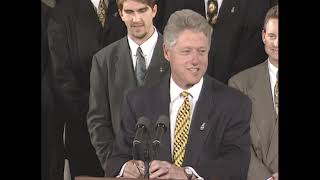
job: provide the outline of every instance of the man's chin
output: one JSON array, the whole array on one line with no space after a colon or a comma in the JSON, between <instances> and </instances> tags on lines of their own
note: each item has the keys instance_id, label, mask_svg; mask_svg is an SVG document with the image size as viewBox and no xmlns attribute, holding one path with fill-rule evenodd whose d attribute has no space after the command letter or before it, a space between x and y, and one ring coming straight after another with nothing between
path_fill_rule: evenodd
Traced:
<instances>
[{"instance_id":1,"label":"man's chin","mask_svg":"<svg viewBox=\"0 0 320 180\"><path fill-rule=\"evenodd\" d=\"M134 35L133 36L138 39L143 39L147 34L148 33L137 32L132 34Z\"/></svg>"}]
</instances>

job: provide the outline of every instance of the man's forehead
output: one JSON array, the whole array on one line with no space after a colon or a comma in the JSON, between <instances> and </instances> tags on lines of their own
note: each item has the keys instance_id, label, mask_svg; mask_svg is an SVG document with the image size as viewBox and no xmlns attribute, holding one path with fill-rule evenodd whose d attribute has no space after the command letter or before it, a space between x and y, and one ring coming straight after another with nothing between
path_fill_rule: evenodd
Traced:
<instances>
[{"instance_id":1,"label":"man's forehead","mask_svg":"<svg viewBox=\"0 0 320 180\"><path fill-rule=\"evenodd\" d=\"M129 10L136 9L141 9L150 7L148 5L143 3L139 1L129 0L125 1L124 0L123 7L125 9L131 9ZM130 6L133 5L134 5L134 7Z\"/></svg>"}]
</instances>

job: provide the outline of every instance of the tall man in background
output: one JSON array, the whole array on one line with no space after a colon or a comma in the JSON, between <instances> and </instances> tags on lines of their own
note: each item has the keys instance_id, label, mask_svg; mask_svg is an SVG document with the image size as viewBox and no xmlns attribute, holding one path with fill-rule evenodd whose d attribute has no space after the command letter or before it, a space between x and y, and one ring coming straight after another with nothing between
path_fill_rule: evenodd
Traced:
<instances>
[{"instance_id":1,"label":"tall man in background","mask_svg":"<svg viewBox=\"0 0 320 180\"><path fill-rule=\"evenodd\" d=\"M262 38L268 58L263 63L239 73L230 79L229 85L238 89L247 95L252 100L253 106L251 121L251 138L252 142L251 149L251 158L248 175L248 180L265 179L269 178L272 179L278 179L278 63L279 59L278 54L278 6L274 6L267 12L264 23L264 27L262 31Z\"/></svg>"},{"instance_id":2,"label":"tall man in background","mask_svg":"<svg viewBox=\"0 0 320 180\"><path fill-rule=\"evenodd\" d=\"M62 110L59 115L66 120L65 131L65 138L66 156L69 161L70 172L72 180L76 176L84 175L95 176L103 176L104 172L96 155L95 150L91 143L86 122L86 115L88 111L89 101L89 82L92 58L95 53L105 46L125 36L126 30L115 8L115 0L102 1L92 0L62 0L53 11L53 15L48 24L48 32L49 46L53 67L53 75L54 85L57 90L60 102L59 106Z\"/></svg>"}]
</instances>

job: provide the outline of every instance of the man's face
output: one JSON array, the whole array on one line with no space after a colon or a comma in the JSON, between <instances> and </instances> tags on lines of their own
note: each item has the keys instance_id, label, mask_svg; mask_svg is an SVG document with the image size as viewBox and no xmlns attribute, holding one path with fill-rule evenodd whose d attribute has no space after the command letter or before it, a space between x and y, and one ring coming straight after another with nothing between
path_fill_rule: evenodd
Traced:
<instances>
[{"instance_id":1,"label":"man's face","mask_svg":"<svg viewBox=\"0 0 320 180\"><path fill-rule=\"evenodd\" d=\"M170 62L171 71L172 73L172 77L176 84L183 89L187 89L191 87L195 84L198 83L207 70L208 62L208 52L209 50L207 37L201 32L195 32L188 30L184 30L179 36L175 45L170 49L164 45L164 55L166 59Z\"/></svg>"},{"instance_id":2,"label":"man's face","mask_svg":"<svg viewBox=\"0 0 320 180\"><path fill-rule=\"evenodd\" d=\"M154 29L153 28L153 18L155 17L157 10L157 5L156 5L152 8L146 4L132 0L127 0L123 2L123 7L122 11L119 10L120 15L122 19L126 25L127 26L128 34L134 41L143 41L149 38L152 34Z\"/></svg>"},{"instance_id":3,"label":"man's face","mask_svg":"<svg viewBox=\"0 0 320 180\"><path fill-rule=\"evenodd\" d=\"M265 45L265 50L269 57L269 59L273 65L278 66L278 19L270 19L266 25L265 28L262 33L262 38Z\"/></svg>"}]
</instances>

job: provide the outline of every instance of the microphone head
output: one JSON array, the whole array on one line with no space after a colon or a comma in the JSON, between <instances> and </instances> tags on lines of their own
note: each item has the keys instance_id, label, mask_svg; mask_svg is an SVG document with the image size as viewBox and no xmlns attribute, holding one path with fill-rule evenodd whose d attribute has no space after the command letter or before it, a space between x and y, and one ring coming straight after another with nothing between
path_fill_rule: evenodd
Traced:
<instances>
[{"instance_id":1,"label":"microphone head","mask_svg":"<svg viewBox=\"0 0 320 180\"><path fill-rule=\"evenodd\" d=\"M139 118L136 124L136 129L142 127L146 127L144 128L149 129L150 125L150 121L147 117L143 116Z\"/></svg>"},{"instance_id":2,"label":"microphone head","mask_svg":"<svg viewBox=\"0 0 320 180\"><path fill-rule=\"evenodd\" d=\"M168 126L169 128L169 123L170 121L168 117L169 116L162 115L160 116L159 117L156 123L156 130L158 127L159 126L161 125L162 127L163 125L165 132Z\"/></svg>"}]
</instances>

